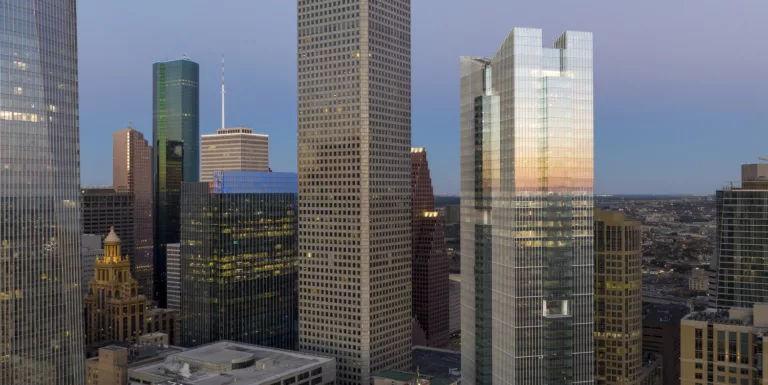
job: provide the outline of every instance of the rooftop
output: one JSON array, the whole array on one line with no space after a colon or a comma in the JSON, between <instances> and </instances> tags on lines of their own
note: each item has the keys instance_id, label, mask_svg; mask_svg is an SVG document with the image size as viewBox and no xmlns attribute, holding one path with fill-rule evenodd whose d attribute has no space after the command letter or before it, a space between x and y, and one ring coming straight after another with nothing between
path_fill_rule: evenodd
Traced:
<instances>
[{"instance_id":1,"label":"rooftop","mask_svg":"<svg viewBox=\"0 0 768 385\"><path fill-rule=\"evenodd\" d=\"M670 304L663 304L647 302L643 302L643 322L670 323L678 323L684 316L690 312L690 310L686 305Z\"/></svg>"},{"instance_id":2,"label":"rooftop","mask_svg":"<svg viewBox=\"0 0 768 385\"><path fill-rule=\"evenodd\" d=\"M691 313L684 317L685 320L704 321L715 324L719 324L742 325L747 326L751 324L751 316L746 319L736 319L729 317L729 310L707 309L707 310Z\"/></svg>"},{"instance_id":3,"label":"rooftop","mask_svg":"<svg viewBox=\"0 0 768 385\"><path fill-rule=\"evenodd\" d=\"M99 350L104 349L112 351L118 351L124 349L128 349L128 360L129 366L139 365L155 361L161 361L166 357L172 354L183 352L185 350L179 347L164 345L145 344L137 345L131 345L122 341L116 341L111 344L99 347ZM88 360L98 361L100 357L96 356Z\"/></svg>"},{"instance_id":4,"label":"rooftop","mask_svg":"<svg viewBox=\"0 0 768 385\"><path fill-rule=\"evenodd\" d=\"M418 370L420 374L456 379L460 378L461 368L461 355L459 351L433 348L421 346L415 346L412 350L412 366L414 371Z\"/></svg>"},{"instance_id":5,"label":"rooftop","mask_svg":"<svg viewBox=\"0 0 768 385\"><path fill-rule=\"evenodd\" d=\"M383 378L400 382L407 382L414 383L417 376L417 374L408 372L393 370L383 370L372 374L375 377ZM431 376L420 373L418 375L419 380L419 385L423 385L423 380L428 380L428 385L449 385L455 383L456 379L444 377L439 377Z\"/></svg>"},{"instance_id":6,"label":"rooftop","mask_svg":"<svg viewBox=\"0 0 768 385\"><path fill-rule=\"evenodd\" d=\"M153 382L168 381L181 381L185 384L204 385L222 385L232 383L243 385L254 385L271 381L286 374L305 370L324 364L331 364L335 369L335 362L333 358L305 354L291 351L267 348L254 345L225 341L209 344L168 356L165 361L134 368L128 371L131 377L137 377L142 375L151 377Z\"/></svg>"}]
</instances>

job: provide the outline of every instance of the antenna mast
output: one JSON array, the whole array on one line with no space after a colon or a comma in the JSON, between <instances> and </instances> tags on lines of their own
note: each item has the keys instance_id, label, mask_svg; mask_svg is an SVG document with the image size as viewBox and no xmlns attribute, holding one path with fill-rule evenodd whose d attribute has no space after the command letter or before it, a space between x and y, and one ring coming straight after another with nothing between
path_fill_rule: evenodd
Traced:
<instances>
[{"instance_id":1,"label":"antenna mast","mask_svg":"<svg viewBox=\"0 0 768 385\"><path fill-rule=\"evenodd\" d=\"M224 55L222 55L222 61L221 65L222 65L221 88L221 127L222 129L226 128L225 125L225 89L224 66Z\"/></svg>"}]
</instances>

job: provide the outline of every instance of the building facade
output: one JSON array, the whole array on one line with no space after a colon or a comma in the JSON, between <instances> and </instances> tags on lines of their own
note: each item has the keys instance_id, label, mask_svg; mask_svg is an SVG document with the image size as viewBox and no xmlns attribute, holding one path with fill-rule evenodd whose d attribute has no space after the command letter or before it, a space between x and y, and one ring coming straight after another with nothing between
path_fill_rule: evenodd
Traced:
<instances>
[{"instance_id":1,"label":"building facade","mask_svg":"<svg viewBox=\"0 0 768 385\"><path fill-rule=\"evenodd\" d=\"M461 278L460 274L450 274L449 279L449 333L453 334L461 332Z\"/></svg>"},{"instance_id":2,"label":"building facade","mask_svg":"<svg viewBox=\"0 0 768 385\"><path fill-rule=\"evenodd\" d=\"M664 362L663 367L663 385L680 385L680 320L689 313L688 307L680 305L669 305L650 303L643 303L643 334L642 341L644 354L656 354L661 356Z\"/></svg>"},{"instance_id":3,"label":"building facade","mask_svg":"<svg viewBox=\"0 0 768 385\"><path fill-rule=\"evenodd\" d=\"M449 333L449 265L445 247L443 224L435 208L434 197L426 150L422 148L412 148L411 153L412 166L411 181L412 199L411 203L412 215L412 298L413 314L422 330L426 340L421 342L426 346L443 347L448 343Z\"/></svg>"},{"instance_id":4,"label":"building facade","mask_svg":"<svg viewBox=\"0 0 768 385\"><path fill-rule=\"evenodd\" d=\"M0 139L0 277L0 384L82 384L85 380L83 348L81 273L81 243L79 148L77 38L75 1L55 0L28 2L0 0Z\"/></svg>"},{"instance_id":5,"label":"building facade","mask_svg":"<svg viewBox=\"0 0 768 385\"><path fill-rule=\"evenodd\" d=\"M623 212L594 209L595 233L594 292L595 304L594 310L595 328L595 384L640 384L645 376L643 371L642 332L642 226L640 222L626 219Z\"/></svg>"},{"instance_id":6,"label":"building facade","mask_svg":"<svg viewBox=\"0 0 768 385\"><path fill-rule=\"evenodd\" d=\"M110 187L105 188L99 187L81 189L82 203L82 225L84 234L97 234L105 237L110 231L113 226L116 233L121 235L121 251L130 258L136 251L135 203L135 196L133 192L127 191L117 191Z\"/></svg>"},{"instance_id":7,"label":"building facade","mask_svg":"<svg viewBox=\"0 0 768 385\"><path fill-rule=\"evenodd\" d=\"M542 30L514 27L493 58L464 57L460 58L461 192L462 383L472 384L594 384L593 317L593 150L592 33L567 31L556 40L552 48L543 48Z\"/></svg>"},{"instance_id":8,"label":"building facade","mask_svg":"<svg viewBox=\"0 0 768 385\"><path fill-rule=\"evenodd\" d=\"M768 361L768 340L765 336L768 331L768 303L755 304L753 308L733 308L729 310L710 309L706 311L691 313L680 322L681 366L680 385L708 384L719 385L751 385L768 383L768 375L764 369Z\"/></svg>"},{"instance_id":9,"label":"building facade","mask_svg":"<svg viewBox=\"0 0 768 385\"><path fill-rule=\"evenodd\" d=\"M82 294L85 295L88 289L88 283L94 276L94 270L96 259L103 255L102 242L102 236L95 234L82 234L81 251L81 279L79 285L82 289Z\"/></svg>"},{"instance_id":10,"label":"building facade","mask_svg":"<svg viewBox=\"0 0 768 385\"><path fill-rule=\"evenodd\" d=\"M86 361L86 376L88 385L128 385L129 349L125 347L111 345L99 349L98 357L94 359L90 359Z\"/></svg>"},{"instance_id":11,"label":"building facade","mask_svg":"<svg viewBox=\"0 0 768 385\"><path fill-rule=\"evenodd\" d=\"M216 171L212 183L184 183L182 188L181 285L181 344L188 348L224 339L284 349L296 349L298 342L298 263L297 176L293 173Z\"/></svg>"},{"instance_id":12,"label":"building facade","mask_svg":"<svg viewBox=\"0 0 768 385\"><path fill-rule=\"evenodd\" d=\"M154 269L155 299L161 307L166 307L166 244L179 242L180 222L180 196L182 183L198 182L200 177L199 94L199 65L185 57L178 60L153 64L153 142L154 152L153 167L154 217Z\"/></svg>"},{"instance_id":13,"label":"building facade","mask_svg":"<svg viewBox=\"0 0 768 385\"><path fill-rule=\"evenodd\" d=\"M175 310L162 308L153 308L148 310L145 315L145 323L143 324L142 335L140 338L149 335L163 334L167 336L169 343L176 346L180 341L179 336L179 312Z\"/></svg>"},{"instance_id":14,"label":"building facade","mask_svg":"<svg viewBox=\"0 0 768 385\"><path fill-rule=\"evenodd\" d=\"M298 5L298 142L300 249L300 350L330 355L337 358L340 384L369 384L372 373L387 369L408 370L411 358L412 311L411 302L411 211L410 207L411 87L411 0L341 2L336 0L299 0Z\"/></svg>"},{"instance_id":15,"label":"building facade","mask_svg":"<svg viewBox=\"0 0 768 385\"><path fill-rule=\"evenodd\" d=\"M226 128L218 129L216 134L201 136L201 182L207 182L213 181L213 171L269 171L268 135L253 134L253 129L240 127L238 128Z\"/></svg>"},{"instance_id":16,"label":"building facade","mask_svg":"<svg viewBox=\"0 0 768 385\"><path fill-rule=\"evenodd\" d=\"M134 196L133 233L135 243L133 253L128 255L132 263L132 274L139 283L139 292L151 300L154 295L153 256L153 226L152 213L153 209L152 174L152 148L144 137L142 133L133 129L130 124L129 127L113 133L113 188L117 191L125 191L132 192ZM126 249L126 253L132 252Z\"/></svg>"},{"instance_id":17,"label":"building facade","mask_svg":"<svg viewBox=\"0 0 768 385\"><path fill-rule=\"evenodd\" d=\"M709 286L709 276L707 270L699 268L695 268L691 270L691 276L689 279L689 289L693 291L704 292L708 292Z\"/></svg>"},{"instance_id":18,"label":"building facade","mask_svg":"<svg viewBox=\"0 0 768 385\"><path fill-rule=\"evenodd\" d=\"M142 332L146 308L146 297L138 293L139 283L131 276L131 266L129 258L121 252L121 241L112 227L104 242L104 257L97 259L94 268L94 275L88 284L88 290L84 300L86 311L86 344L91 345L105 341L124 341L136 343Z\"/></svg>"},{"instance_id":19,"label":"building facade","mask_svg":"<svg viewBox=\"0 0 768 385\"><path fill-rule=\"evenodd\" d=\"M181 250L179 242L174 244L168 244L166 248L167 252L166 262L167 266L167 309L181 311Z\"/></svg>"},{"instance_id":20,"label":"building facade","mask_svg":"<svg viewBox=\"0 0 768 385\"><path fill-rule=\"evenodd\" d=\"M735 307L744 307L749 308L756 303L768 302L768 281L764 278L768 273L768 248L754 245L763 239L768 238L768 164L743 164L741 184L732 184L716 192L716 218L715 251L710 267L715 275L713 286L710 290L714 295L710 297L710 307L724 309Z\"/></svg>"}]
</instances>

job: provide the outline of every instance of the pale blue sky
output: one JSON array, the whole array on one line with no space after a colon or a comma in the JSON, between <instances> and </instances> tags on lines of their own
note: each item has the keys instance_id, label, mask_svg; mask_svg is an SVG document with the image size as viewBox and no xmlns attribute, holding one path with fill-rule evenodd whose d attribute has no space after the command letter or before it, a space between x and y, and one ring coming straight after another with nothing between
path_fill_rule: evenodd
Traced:
<instances>
[{"instance_id":1,"label":"pale blue sky","mask_svg":"<svg viewBox=\"0 0 768 385\"><path fill-rule=\"evenodd\" d=\"M768 0L573 1L447 0L412 0L413 146L427 146L436 193L456 193L459 189L458 56L492 56L513 26L543 28L545 38L551 42L565 29L593 31L595 40L595 192L632 193L711 193L725 182L739 178L739 165L768 154L768 51L764 48L768 30ZM274 171L296 171L296 0L197 0L125 1L78 0L82 184L91 185L111 184L111 133L125 126L129 120L151 140L151 66L154 61L178 58L185 54L201 64L201 134L214 132L220 123L219 63L222 53L227 57L227 125L244 125L270 135L270 162Z\"/></svg>"}]
</instances>

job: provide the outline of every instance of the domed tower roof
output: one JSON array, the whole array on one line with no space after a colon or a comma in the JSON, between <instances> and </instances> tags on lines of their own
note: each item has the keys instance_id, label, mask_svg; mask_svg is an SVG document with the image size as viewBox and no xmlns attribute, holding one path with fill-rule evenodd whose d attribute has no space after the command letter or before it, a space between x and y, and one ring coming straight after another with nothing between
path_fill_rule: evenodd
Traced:
<instances>
[{"instance_id":1,"label":"domed tower roof","mask_svg":"<svg viewBox=\"0 0 768 385\"><path fill-rule=\"evenodd\" d=\"M110 232L104 241L105 244L118 244L120 243L120 239L117 235L114 230L114 226L111 226Z\"/></svg>"}]
</instances>

